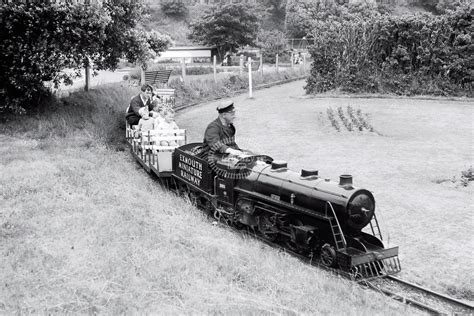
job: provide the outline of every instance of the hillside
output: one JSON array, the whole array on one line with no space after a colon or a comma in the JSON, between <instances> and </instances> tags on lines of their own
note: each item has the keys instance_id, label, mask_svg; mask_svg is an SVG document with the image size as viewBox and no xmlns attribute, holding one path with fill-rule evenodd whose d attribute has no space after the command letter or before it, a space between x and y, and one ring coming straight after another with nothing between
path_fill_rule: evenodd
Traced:
<instances>
[{"instance_id":1,"label":"hillside","mask_svg":"<svg viewBox=\"0 0 474 316\"><path fill-rule=\"evenodd\" d=\"M147 30L156 30L160 32L171 36L177 46L181 46L194 45L187 37L189 33L189 23L210 6L206 5L199 5L187 6L189 12L187 16L183 18L177 18L167 17L161 10L159 1L150 1L148 5L149 7L149 15L146 17L144 25ZM427 13L433 11L433 7L428 5L422 5L413 0L396 0L394 1L385 1L387 3L379 5L381 7L381 11L396 15L406 15L420 13ZM270 22L269 16L264 16L262 21L265 28L270 28L274 27L274 23ZM269 5L259 4L262 13L265 9L269 9ZM284 25L284 20L280 22ZM379 1L383 3L384 1Z\"/></svg>"}]
</instances>

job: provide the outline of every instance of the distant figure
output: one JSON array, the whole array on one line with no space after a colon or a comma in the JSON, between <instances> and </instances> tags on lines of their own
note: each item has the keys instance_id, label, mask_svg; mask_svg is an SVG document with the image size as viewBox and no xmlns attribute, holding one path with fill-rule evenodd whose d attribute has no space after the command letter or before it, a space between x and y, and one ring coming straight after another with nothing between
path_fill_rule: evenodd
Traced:
<instances>
[{"instance_id":1,"label":"distant figure","mask_svg":"<svg viewBox=\"0 0 474 316\"><path fill-rule=\"evenodd\" d=\"M223 59L222 66L231 66L231 57L230 52L226 52L224 57Z\"/></svg>"},{"instance_id":2,"label":"distant figure","mask_svg":"<svg viewBox=\"0 0 474 316\"><path fill-rule=\"evenodd\" d=\"M301 52L298 52L297 56L296 54L295 57L295 64L302 64L303 62L303 56Z\"/></svg>"}]
</instances>

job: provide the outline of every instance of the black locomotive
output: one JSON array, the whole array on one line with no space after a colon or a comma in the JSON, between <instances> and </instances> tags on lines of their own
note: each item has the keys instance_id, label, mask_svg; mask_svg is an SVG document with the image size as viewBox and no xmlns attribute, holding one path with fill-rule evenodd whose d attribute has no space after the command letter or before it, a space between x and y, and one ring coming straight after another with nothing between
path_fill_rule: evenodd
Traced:
<instances>
[{"instance_id":1,"label":"black locomotive","mask_svg":"<svg viewBox=\"0 0 474 316\"><path fill-rule=\"evenodd\" d=\"M398 247L385 248L375 212L375 199L370 191L353 186L351 175L341 175L339 183L319 177L317 170L303 170L299 173L288 169L287 163L280 161L274 161L271 157L263 155L249 155L245 157L221 157L213 159L204 159L195 154L203 144L194 143L171 147L156 146L161 137L155 130L135 138L132 130L127 129L127 138L132 146L132 153L147 171L155 173L169 188L187 196L199 207L212 213L216 219L222 220L236 227L247 227L269 241L282 244L293 251L310 256L325 266L339 269L359 278L379 277L394 274L401 270L398 255ZM185 144L185 131L175 131L174 137L166 136L167 140L172 139Z\"/></svg>"}]
</instances>

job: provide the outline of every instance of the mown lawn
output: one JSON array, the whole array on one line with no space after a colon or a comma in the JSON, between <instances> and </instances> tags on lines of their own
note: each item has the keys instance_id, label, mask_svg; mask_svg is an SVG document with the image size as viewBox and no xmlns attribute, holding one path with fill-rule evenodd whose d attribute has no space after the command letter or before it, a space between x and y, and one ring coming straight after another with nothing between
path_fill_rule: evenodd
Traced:
<instances>
[{"instance_id":1,"label":"mown lawn","mask_svg":"<svg viewBox=\"0 0 474 316\"><path fill-rule=\"evenodd\" d=\"M473 138L473 124L474 104L473 100L451 101L444 99L372 98L314 97L305 96L302 87L305 83L301 81L255 92L253 100L244 95L234 98L237 108L237 143L242 147L280 159L288 161L290 168L294 170L311 167L319 169L320 175L335 180L342 174L353 174L354 185L367 188L373 192L376 198L377 212L386 241L393 245L399 245L403 270L401 277L460 298L474 300L473 275L471 271L473 264L473 228L474 182L465 187L461 184L461 173L474 165ZM201 141L206 122L215 118L215 102L183 112L177 119L179 124L190 131L190 141ZM346 113L349 105L355 113L359 109L375 131L362 130L348 131L336 113L341 106L345 117L351 117ZM341 131L335 129L328 118L327 111L329 107L334 111Z\"/></svg>"}]
</instances>

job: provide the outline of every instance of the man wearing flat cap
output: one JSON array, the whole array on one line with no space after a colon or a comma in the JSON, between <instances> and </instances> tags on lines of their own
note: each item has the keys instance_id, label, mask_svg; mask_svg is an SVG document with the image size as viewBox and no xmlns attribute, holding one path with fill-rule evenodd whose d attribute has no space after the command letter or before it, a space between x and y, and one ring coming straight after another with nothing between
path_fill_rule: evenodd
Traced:
<instances>
[{"instance_id":1,"label":"man wearing flat cap","mask_svg":"<svg viewBox=\"0 0 474 316\"><path fill-rule=\"evenodd\" d=\"M233 124L235 117L235 110L234 103L229 100L227 101L221 102L217 108L218 114L218 118L211 122L207 127L204 135L203 146L201 156L206 157L211 149L217 154L225 154L240 155L242 152L236 143L234 137L236 130Z\"/></svg>"}]
</instances>

